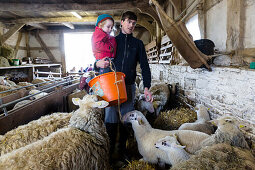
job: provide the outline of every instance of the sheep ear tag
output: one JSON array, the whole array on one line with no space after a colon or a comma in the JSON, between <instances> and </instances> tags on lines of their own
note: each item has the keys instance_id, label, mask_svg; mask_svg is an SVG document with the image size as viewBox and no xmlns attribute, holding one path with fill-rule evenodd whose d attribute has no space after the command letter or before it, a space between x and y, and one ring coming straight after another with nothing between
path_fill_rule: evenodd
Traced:
<instances>
[{"instance_id":1,"label":"sheep ear tag","mask_svg":"<svg viewBox=\"0 0 255 170\"><path fill-rule=\"evenodd\" d=\"M108 102L104 101L99 101L94 103L93 102L92 107L103 108L107 107L109 104Z\"/></svg>"},{"instance_id":2,"label":"sheep ear tag","mask_svg":"<svg viewBox=\"0 0 255 170\"><path fill-rule=\"evenodd\" d=\"M79 105L80 98L72 98L72 101L74 105Z\"/></svg>"},{"instance_id":3,"label":"sheep ear tag","mask_svg":"<svg viewBox=\"0 0 255 170\"><path fill-rule=\"evenodd\" d=\"M213 120L207 121L210 123L215 126L217 126L218 122L219 121L215 119Z\"/></svg>"},{"instance_id":4,"label":"sheep ear tag","mask_svg":"<svg viewBox=\"0 0 255 170\"><path fill-rule=\"evenodd\" d=\"M145 123L141 120L143 119L139 116L138 118L137 116L138 123L139 125L143 125Z\"/></svg>"}]
</instances>

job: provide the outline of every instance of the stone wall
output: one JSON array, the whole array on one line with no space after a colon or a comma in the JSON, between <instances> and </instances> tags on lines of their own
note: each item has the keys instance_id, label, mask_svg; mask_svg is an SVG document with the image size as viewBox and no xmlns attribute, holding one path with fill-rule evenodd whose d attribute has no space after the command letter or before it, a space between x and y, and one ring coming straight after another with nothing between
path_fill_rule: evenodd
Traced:
<instances>
[{"instance_id":1,"label":"stone wall","mask_svg":"<svg viewBox=\"0 0 255 170\"><path fill-rule=\"evenodd\" d=\"M202 103L210 109L211 116L214 118L225 113L229 113L243 119L248 120L255 125L255 85L254 87L255 79L255 71L250 69L233 68L221 67L213 67L212 73L204 69L193 69L188 66L171 66L155 64L150 64L152 74L152 78L156 79L160 79L168 83L178 83L180 88L184 92L184 96L190 100L196 103Z\"/></svg>"}]
</instances>

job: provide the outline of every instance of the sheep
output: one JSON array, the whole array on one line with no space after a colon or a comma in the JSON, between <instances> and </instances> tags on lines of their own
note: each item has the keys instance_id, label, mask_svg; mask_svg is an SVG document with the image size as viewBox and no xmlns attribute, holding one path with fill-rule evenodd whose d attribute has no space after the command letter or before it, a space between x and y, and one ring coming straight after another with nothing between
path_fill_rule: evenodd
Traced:
<instances>
[{"instance_id":1,"label":"sheep","mask_svg":"<svg viewBox=\"0 0 255 170\"><path fill-rule=\"evenodd\" d=\"M249 150L238 148L240 147L235 147L231 146L228 144L217 144L204 148L196 155L191 156L189 160L183 162L172 167L171 170L180 170L201 169L212 170L229 169L251 169L249 170L255 169L255 159L254 157Z\"/></svg>"},{"instance_id":2,"label":"sheep","mask_svg":"<svg viewBox=\"0 0 255 170\"><path fill-rule=\"evenodd\" d=\"M108 158L109 150L109 142L107 133L102 118L102 112L97 108L105 108L109 103L105 101L98 101L97 96L87 95L82 100L78 98L73 98L74 103L81 107L73 113L67 128L63 128L42 139L23 147L1 156L0 159L0 169L46 169L78 169L76 170L85 169L109 169L109 163Z\"/></svg>"},{"instance_id":3,"label":"sheep","mask_svg":"<svg viewBox=\"0 0 255 170\"><path fill-rule=\"evenodd\" d=\"M32 121L25 125L20 126L17 128L10 131L3 135L0 143L0 151L1 155L5 154L14 150L25 146L38 140L42 139L52 133L63 127L67 127L72 113L54 113L50 115L42 116L40 119Z\"/></svg>"},{"instance_id":4,"label":"sheep","mask_svg":"<svg viewBox=\"0 0 255 170\"><path fill-rule=\"evenodd\" d=\"M214 129L207 121L211 120L210 119L209 115L205 106L201 104L200 104L195 107L199 110L196 111L197 115L197 120L195 122L191 123L185 123L180 126L178 130L191 130L203 132L209 135L213 134L214 133Z\"/></svg>"},{"instance_id":5,"label":"sheep","mask_svg":"<svg viewBox=\"0 0 255 170\"><path fill-rule=\"evenodd\" d=\"M25 86L34 85L32 83L24 82L19 82L18 85L21 86ZM29 86L31 87L26 87L27 90L37 89L36 88L35 86Z\"/></svg>"},{"instance_id":6,"label":"sheep","mask_svg":"<svg viewBox=\"0 0 255 170\"><path fill-rule=\"evenodd\" d=\"M210 122L218 126L218 127L215 133L208 138L202 142L201 146L203 147L208 146L219 143L225 143L230 144L230 145L249 149L249 147L245 139L244 135L240 130L236 124L237 124L236 120L231 116L230 116L225 115L215 120L211 120Z\"/></svg>"},{"instance_id":7,"label":"sheep","mask_svg":"<svg viewBox=\"0 0 255 170\"><path fill-rule=\"evenodd\" d=\"M49 93L43 92L42 92L39 90L34 89L30 91L29 90L29 95L31 95L36 94L36 95L31 98L33 99L38 99L42 97L47 95ZM38 92L39 94L37 94ZM41 92L42 93L40 93L40 92Z\"/></svg>"},{"instance_id":8,"label":"sheep","mask_svg":"<svg viewBox=\"0 0 255 170\"><path fill-rule=\"evenodd\" d=\"M180 144L177 139L175 135L171 136L167 136L164 138L160 139L155 143L155 147L167 153L169 160L171 163L171 165L174 165L179 163L190 158L190 155L184 150L185 146L180 145Z\"/></svg>"},{"instance_id":9,"label":"sheep","mask_svg":"<svg viewBox=\"0 0 255 170\"><path fill-rule=\"evenodd\" d=\"M144 95L140 95L139 99L137 100L136 98L135 106L137 109L138 110L144 114L146 117L147 112L152 113L154 113L155 109L154 111L153 103L151 102L146 101L145 97Z\"/></svg>"},{"instance_id":10,"label":"sheep","mask_svg":"<svg viewBox=\"0 0 255 170\"><path fill-rule=\"evenodd\" d=\"M142 113L136 110L127 113L122 117L123 121L126 121L131 123L133 128L138 145L138 149L140 154L143 156L142 160L152 163L158 163L158 158L162 164L163 163L171 164L166 153L162 151L155 148L154 144L160 139L170 135L176 134L181 144L186 146L186 148L187 152L191 153L195 153L199 148L200 150L200 143L204 140L210 136L206 134L201 132L200 132L188 130L177 130L169 131L157 129L152 128L151 126Z\"/></svg>"},{"instance_id":11,"label":"sheep","mask_svg":"<svg viewBox=\"0 0 255 170\"><path fill-rule=\"evenodd\" d=\"M14 109L18 108L27 104L31 102L31 100L24 100L22 101L21 101L15 104L13 108Z\"/></svg>"}]
</instances>

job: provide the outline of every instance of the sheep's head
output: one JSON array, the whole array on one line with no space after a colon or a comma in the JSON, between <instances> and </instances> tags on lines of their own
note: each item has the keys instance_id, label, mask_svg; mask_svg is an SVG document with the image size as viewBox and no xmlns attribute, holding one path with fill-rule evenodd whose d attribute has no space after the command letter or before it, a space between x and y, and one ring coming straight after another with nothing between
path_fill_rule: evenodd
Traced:
<instances>
[{"instance_id":1,"label":"sheep's head","mask_svg":"<svg viewBox=\"0 0 255 170\"><path fill-rule=\"evenodd\" d=\"M102 101L98 101L98 97L95 95L86 95L82 98L84 99L76 98L72 98L72 100L73 104L79 106L81 110L82 109L85 109L89 107L94 108L105 108L109 103L103 100Z\"/></svg>"},{"instance_id":2,"label":"sheep's head","mask_svg":"<svg viewBox=\"0 0 255 170\"><path fill-rule=\"evenodd\" d=\"M158 149L160 149L164 151L169 151L171 149L175 148L179 148L183 149L186 147L181 145L180 144L178 141L176 136L175 135L173 136L167 136L164 138L160 139L155 143L155 147Z\"/></svg>"},{"instance_id":3,"label":"sheep's head","mask_svg":"<svg viewBox=\"0 0 255 170\"><path fill-rule=\"evenodd\" d=\"M143 124L148 123L145 117L140 111L135 110L130 112L129 112L125 114L122 118L123 121L125 122L129 122L133 124L133 123L137 123L139 125L145 125Z\"/></svg>"},{"instance_id":4,"label":"sheep's head","mask_svg":"<svg viewBox=\"0 0 255 170\"><path fill-rule=\"evenodd\" d=\"M218 127L218 129L221 129L222 131L229 132L227 131L231 132L233 130L237 130L238 128L238 122L236 118L232 116L226 115L220 117L217 119L213 119L215 120L207 121L214 125Z\"/></svg>"},{"instance_id":5,"label":"sheep's head","mask_svg":"<svg viewBox=\"0 0 255 170\"><path fill-rule=\"evenodd\" d=\"M197 104L195 108L197 115L197 119L201 119L210 120L210 118L207 110L208 110L204 105L200 104L198 104L198 106Z\"/></svg>"},{"instance_id":6,"label":"sheep's head","mask_svg":"<svg viewBox=\"0 0 255 170\"><path fill-rule=\"evenodd\" d=\"M153 103L151 102L146 101L145 97L144 95L140 95L138 102L138 107L137 105L138 109L142 112L147 111L150 113L153 113L155 111L153 105Z\"/></svg>"}]
</instances>

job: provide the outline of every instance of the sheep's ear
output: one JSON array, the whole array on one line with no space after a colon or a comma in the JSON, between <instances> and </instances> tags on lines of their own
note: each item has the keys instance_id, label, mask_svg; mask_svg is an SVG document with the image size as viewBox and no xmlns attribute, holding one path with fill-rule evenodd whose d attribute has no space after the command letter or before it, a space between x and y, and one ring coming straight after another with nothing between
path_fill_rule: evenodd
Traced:
<instances>
[{"instance_id":1,"label":"sheep's ear","mask_svg":"<svg viewBox=\"0 0 255 170\"><path fill-rule=\"evenodd\" d=\"M186 149L186 146L180 145L175 145L175 147L184 149L185 147Z\"/></svg>"},{"instance_id":2,"label":"sheep's ear","mask_svg":"<svg viewBox=\"0 0 255 170\"><path fill-rule=\"evenodd\" d=\"M72 98L72 100L73 104L79 106L80 100L82 99L78 98Z\"/></svg>"},{"instance_id":3,"label":"sheep's ear","mask_svg":"<svg viewBox=\"0 0 255 170\"><path fill-rule=\"evenodd\" d=\"M104 108L109 105L109 103L105 101L97 101L99 102L94 102L91 106L91 107Z\"/></svg>"},{"instance_id":4,"label":"sheep's ear","mask_svg":"<svg viewBox=\"0 0 255 170\"><path fill-rule=\"evenodd\" d=\"M216 119L208 121L210 123L215 126L219 125L218 124L218 120Z\"/></svg>"}]
</instances>

